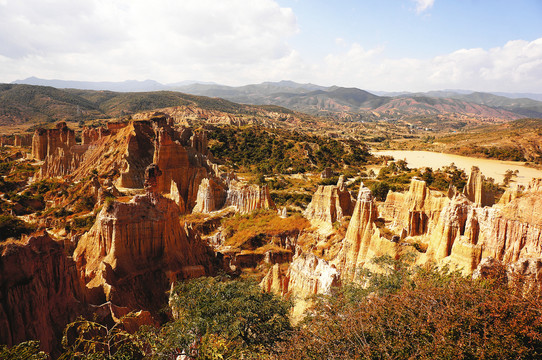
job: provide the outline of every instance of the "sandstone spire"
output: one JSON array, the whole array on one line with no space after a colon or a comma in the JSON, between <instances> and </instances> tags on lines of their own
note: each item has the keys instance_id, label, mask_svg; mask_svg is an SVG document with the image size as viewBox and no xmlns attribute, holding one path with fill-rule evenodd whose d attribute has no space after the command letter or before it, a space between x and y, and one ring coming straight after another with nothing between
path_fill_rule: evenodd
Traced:
<instances>
[{"instance_id":1,"label":"sandstone spire","mask_svg":"<svg viewBox=\"0 0 542 360\"><path fill-rule=\"evenodd\" d=\"M486 190L484 185L485 179L478 167L473 166L466 185L463 191L467 198L478 206L492 206L494 203L494 195L492 191Z\"/></svg>"},{"instance_id":2,"label":"sandstone spire","mask_svg":"<svg viewBox=\"0 0 542 360\"><path fill-rule=\"evenodd\" d=\"M312 199L304 213L305 217L310 220L320 220L332 224L345 216L351 216L354 210L355 202L352 198L349 191L344 188L344 177L341 176L337 185L320 185L314 194Z\"/></svg>"}]
</instances>

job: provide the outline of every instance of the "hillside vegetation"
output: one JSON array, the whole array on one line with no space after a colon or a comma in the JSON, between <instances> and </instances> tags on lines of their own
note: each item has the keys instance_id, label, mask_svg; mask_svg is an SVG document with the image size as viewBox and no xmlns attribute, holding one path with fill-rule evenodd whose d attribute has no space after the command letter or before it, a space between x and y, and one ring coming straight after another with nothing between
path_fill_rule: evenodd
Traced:
<instances>
[{"instance_id":1,"label":"hillside vegetation","mask_svg":"<svg viewBox=\"0 0 542 360\"><path fill-rule=\"evenodd\" d=\"M190 105L208 111L212 110L235 114L242 113L253 114L263 109L255 106L237 104L227 100L186 94L172 91L120 93L109 91L102 91L67 89L57 89L52 87L12 84L0 84L0 125L14 125L29 122L54 122L59 120L76 121L117 117L132 114L138 112L170 107ZM283 112L290 115L292 111L275 106L263 111Z\"/></svg>"}]
</instances>

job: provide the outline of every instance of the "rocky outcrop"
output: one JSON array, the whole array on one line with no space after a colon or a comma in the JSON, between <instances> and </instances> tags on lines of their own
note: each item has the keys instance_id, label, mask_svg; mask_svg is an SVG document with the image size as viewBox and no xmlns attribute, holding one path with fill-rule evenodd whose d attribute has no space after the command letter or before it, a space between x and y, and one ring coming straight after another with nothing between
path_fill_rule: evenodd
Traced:
<instances>
[{"instance_id":1,"label":"rocky outcrop","mask_svg":"<svg viewBox=\"0 0 542 360\"><path fill-rule=\"evenodd\" d=\"M195 213L209 213L218 210L222 208L226 200L227 189L223 183L210 179L204 178L201 182L199 186L196 199L196 203L192 211Z\"/></svg>"},{"instance_id":2,"label":"rocky outcrop","mask_svg":"<svg viewBox=\"0 0 542 360\"><path fill-rule=\"evenodd\" d=\"M293 321L296 322L302 319L304 311L309 307L313 296L319 294L330 294L332 288L339 285L339 272L335 266L309 252L303 252L297 247L297 253L286 270L278 263L271 268L261 282L260 285L264 291L271 292L278 295L289 298L294 299L294 306L291 313Z\"/></svg>"},{"instance_id":3,"label":"rocky outcrop","mask_svg":"<svg viewBox=\"0 0 542 360\"><path fill-rule=\"evenodd\" d=\"M494 195L492 191L486 189L485 183L485 179L478 167L472 167L471 172L466 185L463 191L467 198L477 206L492 206L494 203Z\"/></svg>"},{"instance_id":4,"label":"rocky outcrop","mask_svg":"<svg viewBox=\"0 0 542 360\"><path fill-rule=\"evenodd\" d=\"M134 188L139 188L143 187L144 179L144 171L147 166L152 163L155 149L155 145L153 140L155 136L151 122L142 121L140 122L132 122L125 128L120 129L114 137L127 139L122 144L119 153L121 155L120 162L120 175L118 182L119 187ZM89 156L88 159L99 156L99 151L93 157Z\"/></svg>"},{"instance_id":5,"label":"rocky outcrop","mask_svg":"<svg viewBox=\"0 0 542 360\"><path fill-rule=\"evenodd\" d=\"M236 180L232 180L229 185L225 205L226 207L233 206L241 213L248 213L258 209L272 209L276 210L276 206L270 196L268 187L265 185L261 186L253 184L247 184Z\"/></svg>"},{"instance_id":6,"label":"rocky outcrop","mask_svg":"<svg viewBox=\"0 0 542 360\"><path fill-rule=\"evenodd\" d=\"M210 178L212 173L207 164L207 159L204 155L193 148L183 144L182 133L175 132L171 127L165 126L157 130L157 137L156 150L154 154L154 161L162 170L164 174L159 180L158 191L166 193L171 191L172 181L177 185L177 191L178 195L183 201L178 201L183 213L191 212L196 203L199 186L203 179ZM199 144L196 140L191 140L191 143Z\"/></svg>"},{"instance_id":7,"label":"rocky outcrop","mask_svg":"<svg viewBox=\"0 0 542 360\"><path fill-rule=\"evenodd\" d=\"M361 186L358 195L356 205L343 242L343 246L337 257L338 267L341 273L341 278L349 280L354 280L357 276L358 270L365 266L369 266L369 260L376 256L388 254L394 256L397 252L398 244L389 240L382 235L375 222L378 217L378 212L374 197L369 189Z\"/></svg>"},{"instance_id":8,"label":"rocky outcrop","mask_svg":"<svg viewBox=\"0 0 542 360\"><path fill-rule=\"evenodd\" d=\"M86 286L86 297L89 302L97 304L107 300L116 304L133 308L157 311L167 300L165 293L173 281L212 273L211 257L206 247L195 238L189 237L186 231L181 227L179 219L181 211L175 202L162 196L158 193L160 169L155 166L149 166L146 172L147 178L145 182L146 194L136 196L128 203L114 201L100 212L93 227L80 240L74 254L81 280Z\"/></svg>"},{"instance_id":9,"label":"rocky outcrop","mask_svg":"<svg viewBox=\"0 0 542 360\"><path fill-rule=\"evenodd\" d=\"M343 178L341 177L337 185L318 186L317 192L316 190L311 201L304 212L305 217L310 220L318 220L332 224L346 216L351 216L354 210L355 202L349 192L344 186Z\"/></svg>"},{"instance_id":10,"label":"rocky outcrop","mask_svg":"<svg viewBox=\"0 0 542 360\"><path fill-rule=\"evenodd\" d=\"M542 259L542 195L533 184L530 189L521 196L500 207L478 207L461 194L457 195L442 212L440 220L429 238L427 252L422 256L421 261L429 260L449 263L463 269L464 273L472 273L484 258L491 257L508 265L516 262L523 258Z\"/></svg>"},{"instance_id":11,"label":"rocky outcrop","mask_svg":"<svg viewBox=\"0 0 542 360\"><path fill-rule=\"evenodd\" d=\"M506 189L504 193L501 197L498 203L498 204L503 206L508 204L509 203L513 200L519 197L522 193L524 189L525 188L521 185L515 184Z\"/></svg>"},{"instance_id":12,"label":"rocky outcrop","mask_svg":"<svg viewBox=\"0 0 542 360\"><path fill-rule=\"evenodd\" d=\"M66 324L75 319L77 315L82 313L84 309L80 302L82 291L78 280L75 264L66 252L62 243L54 240L45 232L38 235L33 236L21 242L0 244L0 344L13 345L31 339L39 340L42 349L49 352L59 347L59 340Z\"/></svg>"},{"instance_id":13,"label":"rocky outcrop","mask_svg":"<svg viewBox=\"0 0 542 360\"><path fill-rule=\"evenodd\" d=\"M447 197L438 192L432 191L427 187L425 181L419 179L414 177L411 182L408 192L404 194L397 192L390 192L380 209L381 217L391 220L390 227L395 230L398 234L404 231L407 236L415 236L427 233L438 221L441 211L449 201Z\"/></svg>"},{"instance_id":14,"label":"rocky outcrop","mask_svg":"<svg viewBox=\"0 0 542 360\"><path fill-rule=\"evenodd\" d=\"M188 128L174 128L170 117L164 114L154 112L145 120L108 124L108 128L84 128L82 136L83 144L73 145L71 139L59 148L52 145L62 142L54 142L49 138L55 138L55 134L67 131L65 125L59 124L58 129L52 130L44 130L42 135L38 130L34 136L35 144L33 152L38 159L45 153L44 162L37 177L42 178L66 175L77 181L85 178L95 172L109 178L116 178L116 184L119 188L138 189L143 187L145 167L154 162L162 169L163 175L159 178L157 186L160 193L170 194L170 198L174 198L182 213L191 213L200 197L196 212L206 212L220 209L226 201L226 185L229 180L221 177L217 168L209 159L210 155L207 148L207 136L205 131L195 132ZM248 204L242 204L241 211L245 211L245 207L273 207L269 204L264 204L269 197L267 191L262 192L261 204L252 200L255 195L244 189L246 196L240 194L241 200L248 199ZM231 205L237 205L237 198ZM54 152L49 147L54 146Z\"/></svg>"},{"instance_id":15,"label":"rocky outcrop","mask_svg":"<svg viewBox=\"0 0 542 360\"><path fill-rule=\"evenodd\" d=\"M0 146L13 146L14 144L14 139L12 136L6 135L1 135L0 138Z\"/></svg>"},{"instance_id":16,"label":"rocky outcrop","mask_svg":"<svg viewBox=\"0 0 542 360\"><path fill-rule=\"evenodd\" d=\"M33 134L15 134L14 137L14 146L23 147L25 147L32 146L33 136Z\"/></svg>"},{"instance_id":17,"label":"rocky outcrop","mask_svg":"<svg viewBox=\"0 0 542 360\"><path fill-rule=\"evenodd\" d=\"M32 157L37 160L44 160L48 156L53 156L59 148L63 153L67 153L71 147L76 144L75 137L75 132L71 129L68 128L66 122L59 122L54 129L37 129L33 135L32 144Z\"/></svg>"},{"instance_id":18,"label":"rocky outcrop","mask_svg":"<svg viewBox=\"0 0 542 360\"><path fill-rule=\"evenodd\" d=\"M87 145L96 142L103 137L111 134L111 131L109 129L101 127L96 128L90 127L85 127L82 129L81 136L81 142L83 145Z\"/></svg>"},{"instance_id":19,"label":"rocky outcrop","mask_svg":"<svg viewBox=\"0 0 542 360\"><path fill-rule=\"evenodd\" d=\"M266 291L275 293L284 296L292 296L302 298L308 298L317 294L329 294L332 287L339 285L339 273L335 266L330 264L326 261L310 253L299 252L293 259L286 272L282 272L280 268L280 264L275 264L264 278L261 283L262 288Z\"/></svg>"},{"instance_id":20,"label":"rocky outcrop","mask_svg":"<svg viewBox=\"0 0 542 360\"><path fill-rule=\"evenodd\" d=\"M84 156L86 149L87 148L75 145L68 148L58 148L51 154L46 157L37 175L37 179L44 179L54 177L70 175L78 168Z\"/></svg>"},{"instance_id":21,"label":"rocky outcrop","mask_svg":"<svg viewBox=\"0 0 542 360\"><path fill-rule=\"evenodd\" d=\"M204 155L209 155L208 144L207 134L206 131L200 131L195 133L194 133L190 139L190 144L193 149L198 152Z\"/></svg>"}]
</instances>

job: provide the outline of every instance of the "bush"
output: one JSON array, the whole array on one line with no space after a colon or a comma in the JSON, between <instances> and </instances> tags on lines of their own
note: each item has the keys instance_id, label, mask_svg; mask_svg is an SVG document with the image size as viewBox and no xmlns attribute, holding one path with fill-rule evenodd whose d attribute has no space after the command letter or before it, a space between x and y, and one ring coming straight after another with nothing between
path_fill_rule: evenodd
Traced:
<instances>
[{"instance_id":1,"label":"bush","mask_svg":"<svg viewBox=\"0 0 542 360\"><path fill-rule=\"evenodd\" d=\"M152 352L163 356L179 354L179 349L185 353L197 354L197 359L230 359L251 358L260 359L275 351L275 344L286 340L291 328L288 316L290 304L272 294L263 292L257 284L237 280L223 281L218 278L200 278L177 284L172 293L171 304L173 311L178 315L176 320L167 324L161 330L147 328L141 336L153 345Z\"/></svg>"},{"instance_id":2,"label":"bush","mask_svg":"<svg viewBox=\"0 0 542 360\"><path fill-rule=\"evenodd\" d=\"M39 349L39 341L26 341L28 342L23 342L10 348L5 345L0 345L0 360L42 360L49 359L48 355Z\"/></svg>"},{"instance_id":3,"label":"bush","mask_svg":"<svg viewBox=\"0 0 542 360\"><path fill-rule=\"evenodd\" d=\"M5 214L0 216L0 241L6 240L6 239L11 237L18 238L23 234L29 234L35 231L35 226L27 223L21 220L16 217L9 215Z\"/></svg>"},{"instance_id":4,"label":"bush","mask_svg":"<svg viewBox=\"0 0 542 360\"><path fill-rule=\"evenodd\" d=\"M528 359L539 358L542 354L542 305L537 297L524 295L502 283L474 280L446 270L415 268L407 267L408 263L387 258L381 258L376 261L386 271L374 273L365 271L361 281L369 286L350 285L336 291L333 295L319 299L309 315L297 329L291 341L283 343L281 359Z\"/></svg>"},{"instance_id":5,"label":"bush","mask_svg":"<svg viewBox=\"0 0 542 360\"><path fill-rule=\"evenodd\" d=\"M384 181L379 181L381 182L375 182L375 183L371 185L370 189L374 196L378 201L385 201L388 193L391 188L389 184L388 183Z\"/></svg>"}]
</instances>

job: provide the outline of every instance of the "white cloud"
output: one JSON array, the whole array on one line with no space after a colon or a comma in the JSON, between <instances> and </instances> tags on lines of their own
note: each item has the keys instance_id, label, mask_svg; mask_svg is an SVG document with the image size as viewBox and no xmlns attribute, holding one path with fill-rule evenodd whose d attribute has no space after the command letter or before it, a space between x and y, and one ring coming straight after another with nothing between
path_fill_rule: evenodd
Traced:
<instances>
[{"instance_id":1,"label":"white cloud","mask_svg":"<svg viewBox=\"0 0 542 360\"><path fill-rule=\"evenodd\" d=\"M328 55L315 74L321 78L311 80L326 83L333 83L348 86L355 86L366 89L396 91L400 90L421 91L449 88L459 88L483 91L540 92L542 88L542 38L530 42L522 40L511 41L500 47L489 49L462 49L426 60L410 58L398 59L387 58L382 48L364 50L359 44L352 44L346 52Z\"/></svg>"},{"instance_id":2,"label":"white cloud","mask_svg":"<svg viewBox=\"0 0 542 360\"><path fill-rule=\"evenodd\" d=\"M542 88L542 38L533 41L515 40L491 49L476 48L459 50L428 59L404 58L390 58L383 47L367 48L337 37L335 44L336 51L323 58L304 58L303 53L289 45L288 40L299 31L296 18L291 9L281 7L273 0L153 0L87 0L82 2L70 0L0 0L0 83L33 76L49 79L112 81L153 79L165 83L191 79L237 85L286 79L330 85L353 86L370 90L403 90L418 91L447 88L459 88L486 91L540 92ZM434 2L426 0L427 8Z\"/></svg>"},{"instance_id":3,"label":"white cloud","mask_svg":"<svg viewBox=\"0 0 542 360\"><path fill-rule=\"evenodd\" d=\"M414 1L416 4L416 12L419 14L431 8L434 4L434 0L414 0Z\"/></svg>"},{"instance_id":4,"label":"white cloud","mask_svg":"<svg viewBox=\"0 0 542 360\"><path fill-rule=\"evenodd\" d=\"M153 0L87 0L83 2L68 0L31 1L11 0L0 0L0 66L0 81L9 81L28 76L51 77L67 79L94 80L154 79L164 82L206 77L210 80L223 81L230 76L216 77L215 68L228 72L228 65L256 65L288 58L292 51L287 44L287 39L298 31L296 19L291 9L280 7L274 0ZM7 72L7 67L15 69L13 73Z\"/></svg>"}]
</instances>

